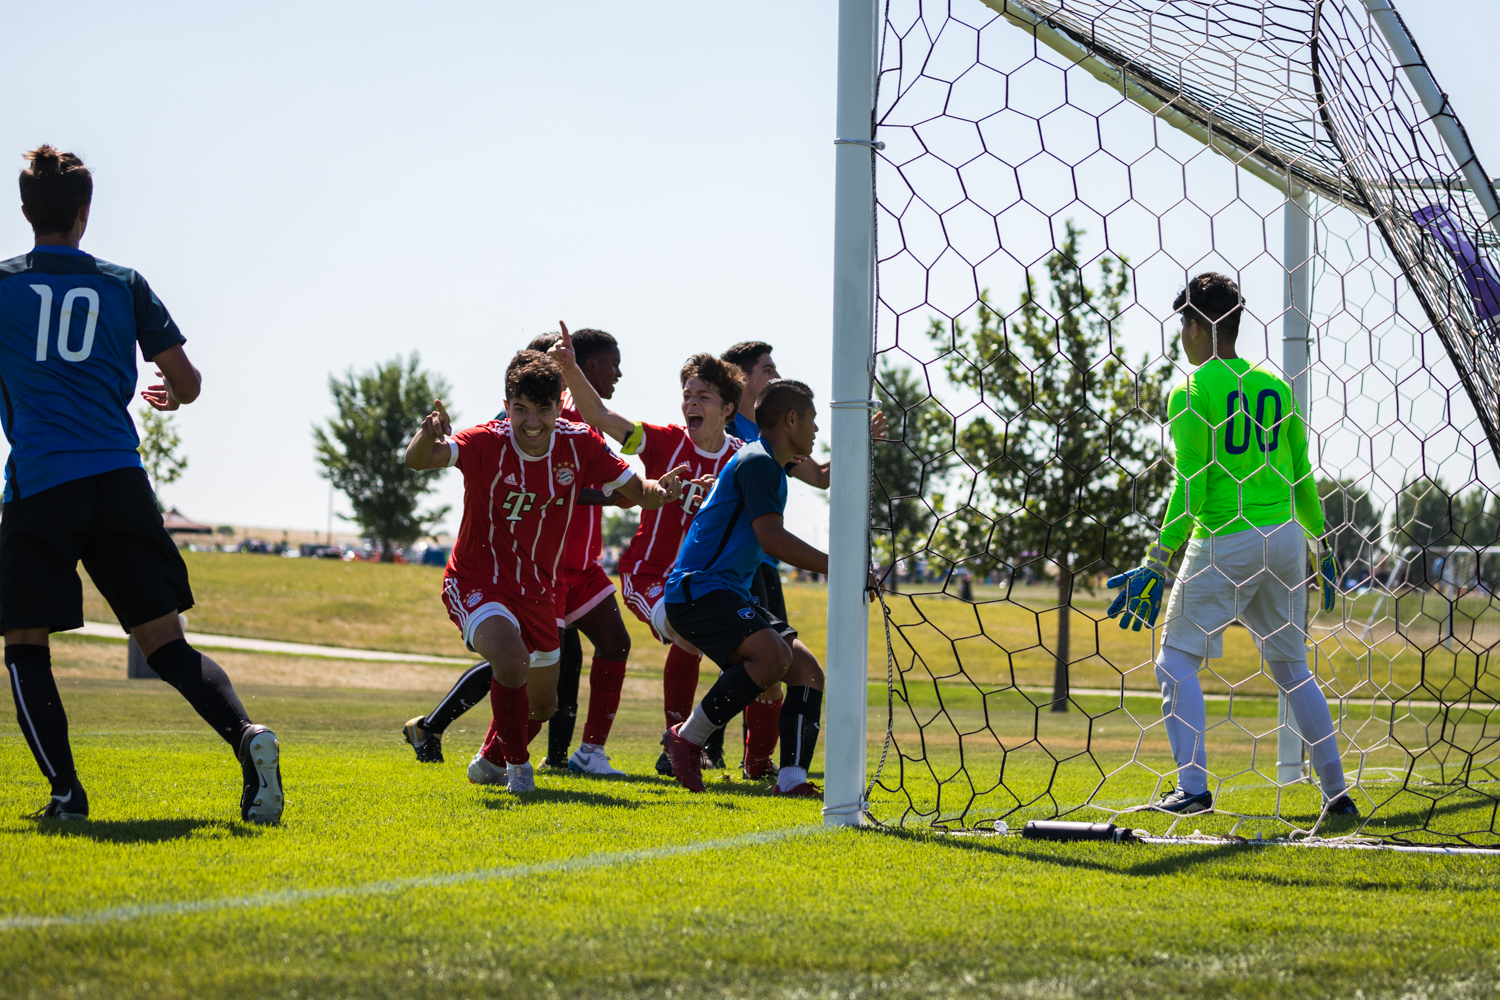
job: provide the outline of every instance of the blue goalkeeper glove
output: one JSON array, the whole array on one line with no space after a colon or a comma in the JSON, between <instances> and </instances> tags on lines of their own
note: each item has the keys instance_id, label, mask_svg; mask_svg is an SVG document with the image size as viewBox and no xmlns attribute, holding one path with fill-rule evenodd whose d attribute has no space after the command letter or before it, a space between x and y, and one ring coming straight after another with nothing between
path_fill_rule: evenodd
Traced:
<instances>
[{"instance_id":1,"label":"blue goalkeeper glove","mask_svg":"<svg viewBox=\"0 0 1500 1000\"><path fill-rule=\"evenodd\" d=\"M1319 561L1319 575L1321 583L1323 611L1330 612L1335 608L1337 593L1337 582L1339 574L1333 550L1324 543Z\"/></svg>"},{"instance_id":2,"label":"blue goalkeeper glove","mask_svg":"<svg viewBox=\"0 0 1500 1000\"><path fill-rule=\"evenodd\" d=\"M1166 581L1166 562L1171 555L1159 546L1154 546L1144 565L1110 578L1107 582L1109 588L1124 588L1108 608L1107 615L1111 619L1121 614L1119 626L1122 630L1129 627L1138 632L1144 625L1154 629L1159 614Z\"/></svg>"}]
</instances>

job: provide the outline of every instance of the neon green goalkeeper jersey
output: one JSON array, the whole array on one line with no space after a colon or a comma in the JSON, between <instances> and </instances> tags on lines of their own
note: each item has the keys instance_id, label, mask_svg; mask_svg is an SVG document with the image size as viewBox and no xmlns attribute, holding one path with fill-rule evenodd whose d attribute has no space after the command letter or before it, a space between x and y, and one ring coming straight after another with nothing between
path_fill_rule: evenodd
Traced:
<instances>
[{"instance_id":1,"label":"neon green goalkeeper jersey","mask_svg":"<svg viewBox=\"0 0 1500 1000\"><path fill-rule=\"evenodd\" d=\"M1190 537L1208 537L1287 523L1294 515L1310 537L1323 534L1324 518L1309 460L1306 426L1289 384L1278 375L1242 359L1210 359L1171 391L1167 405L1175 451L1175 480L1165 516L1159 545L1174 552Z\"/></svg>"}]
</instances>

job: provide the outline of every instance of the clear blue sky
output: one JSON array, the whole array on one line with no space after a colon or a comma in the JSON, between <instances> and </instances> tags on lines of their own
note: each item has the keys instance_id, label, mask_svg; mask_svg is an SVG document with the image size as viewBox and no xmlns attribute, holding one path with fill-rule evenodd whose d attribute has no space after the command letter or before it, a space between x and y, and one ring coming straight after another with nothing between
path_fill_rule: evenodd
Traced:
<instances>
[{"instance_id":1,"label":"clear blue sky","mask_svg":"<svg viewBox=\"0 0 1500 1000\"><path fill-rule=\"evenodd\" d=\"M164 497L201 521L320 529L328 498L312 453L311 426L329 415L328 375L414 351L453 383L452 406L467 421L488 417L500 406L503 368L513 350L560 319L614 331L626 348L617 408L636 418L673 419L676 371L685 355L754 337L775 343L782 372L803 378L828 398L836 3L831 0L787 0L746 5L667 2L629 5L585 0L574 4L34 4L9 10L3 48L11 94L0 122L0 150L14 155L44 140L80 152L96 173L96 201L85 249L145 273L187 334L189 353L205 374L205 395L178 418L191 469ZM1494 4L1467 0L1422 5L1407 0L1402 10L1492 173L1500 171L1500 116L1492 96ZM817 541L826 540L826 510L815 496L797 493L790 521ZM6 254L25 251L30 237L17 208L0 216ZM440 500L458 501L458 477L450 472Z\"/></svg>"}]
</instances>

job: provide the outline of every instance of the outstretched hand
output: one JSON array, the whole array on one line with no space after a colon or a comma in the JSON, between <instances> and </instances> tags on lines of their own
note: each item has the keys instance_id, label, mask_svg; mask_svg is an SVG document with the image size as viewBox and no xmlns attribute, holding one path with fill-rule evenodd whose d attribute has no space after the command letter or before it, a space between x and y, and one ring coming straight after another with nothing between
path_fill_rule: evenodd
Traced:
<instances>
[{"instance_id":1,"label":"outstretched hand","mask_svg":"<svg viewBox=\"0 0 1500 1000\"><path fill-rule=\"evenodd\" d=\"M162 371L156 369L155 376L163 381L149 386L140 393L141 397L151 406L160 411L174 411L180 408L180 404L172 395L169 387L166 383Z\"/></svg>"},{"instance_id":2,"label":"outstretched hand","mask_svg":"<svg viewBox=\"0 0 1500 1000\"><path fill-rule=\"evenodd\" d=\"M559 321L561 339L548 352L549 356L555 361L566 371L576 367L576 356L570 333L565 322Z\"/></svg>"},{"instance_id":3,"label":"outstretched hand","mask_svg":"<svg viewBox=\"0 0 1500 1000\"><path fill-rule=\"evenodd\" d=\"M452 433L451 421L441 400L437 398L434 402L434 410L423 419L422 431L436 440L442 440Z\"/></svg>"},{"instance_id":4,"label":"outstretched hand","mask_svg":"<svg viewBox=\"0 0 1500 1000\"><path fill-rule=\"evenodd\" d=\"M657 479L658 486L665 492L665 503L674 502L681 497L682 489L682 476L690 471L688 464L682 464Z\"/></svg>"},{"instance_id":5,"label":"outstretched hand","mask_svg":"<svg viewBox=\"0 0 1500 1000\"><path fill-rule=\"evenodd\" d=\"M884 412L880 410L875 410L872 415L871 420L871 436L873 441L883 441L887 439L888 429L888 420Z\"/></svg>"}]
</instances>

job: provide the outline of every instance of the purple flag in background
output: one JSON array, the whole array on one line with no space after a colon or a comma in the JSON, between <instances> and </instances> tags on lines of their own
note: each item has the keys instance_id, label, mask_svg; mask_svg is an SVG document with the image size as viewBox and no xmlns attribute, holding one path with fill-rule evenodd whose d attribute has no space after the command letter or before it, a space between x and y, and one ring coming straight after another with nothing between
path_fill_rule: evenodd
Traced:
<instances>
[{"instance_id":1,"label":"purple flag in background","mask_svg":"<svg viewBox=\"0 0 1500 1000\"><path fill-rule=\"evenodd\" d=\"M1474 242L1463 232L1445 207L1432 205L1413 212L1413 218L1444 244L1458 265L1472 299L1475 312L1481 320L1492 320L1500 315L1500 278L1488 259L1482 255Z\"/></svg>"}]
</instances>

